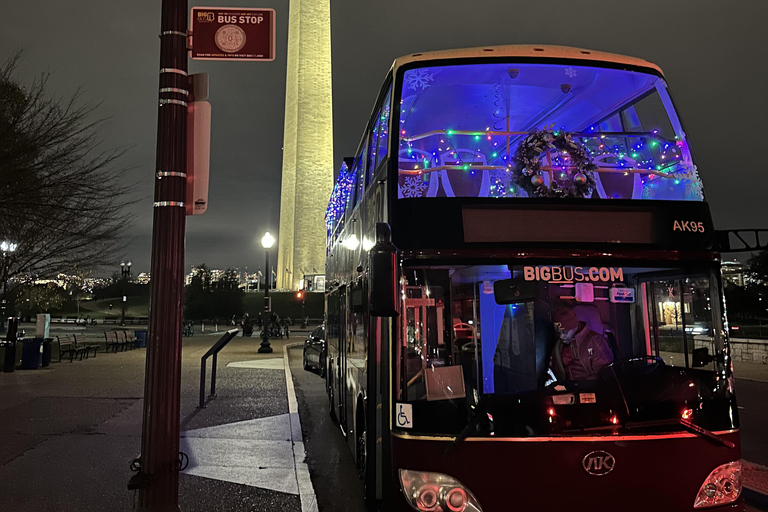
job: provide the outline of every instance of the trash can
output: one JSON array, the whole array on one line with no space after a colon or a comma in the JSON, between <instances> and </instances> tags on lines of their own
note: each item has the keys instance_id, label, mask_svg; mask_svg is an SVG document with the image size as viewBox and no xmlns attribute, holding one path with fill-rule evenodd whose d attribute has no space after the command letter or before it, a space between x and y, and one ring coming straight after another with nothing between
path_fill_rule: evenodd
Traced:
<instances>
[{"instance_id":1,"label":"trash can","mask_svg":"<svg viewBox=\"0 0 768 512\"><path fill-rule=\"evenodd\" d=\"M16 344L15 340L13 341L5 341L1 342L3 347L5 348L4 367L4 372L8 373L15 371L16 361Z\"/></svg>"},{"instance_id":2,"label":"trash can","mask_svg":"<svg viewBox=\"0 0 768 512\"><path fill-rule=\"evenodd\" d=\"M49 367L51 362L52 352L52 346L53 338L45 338L43 341L43 347L41 367Z\"/></svg>"},{"instance_id":3,"label":"trash can","mask_svg":"<svg viewBox=\"0 0 768 512\"><path fill-rule=\"evenodd\" d=\"M22 339L23 346L22 351L22 369L36 369L40 368L42 364L43 346L43 339L36 338Z\"/></svg>"},{"instance_id":4,"label":"trash can","mask_svg":"<svg viewBox=\"0 0 768 512\"><path fill-rule=\"evenodd\" d=\"M147 336L148 330L134 330L136 339L135 344L135 348L146 348Z\"/></svg>"}]
</instances>

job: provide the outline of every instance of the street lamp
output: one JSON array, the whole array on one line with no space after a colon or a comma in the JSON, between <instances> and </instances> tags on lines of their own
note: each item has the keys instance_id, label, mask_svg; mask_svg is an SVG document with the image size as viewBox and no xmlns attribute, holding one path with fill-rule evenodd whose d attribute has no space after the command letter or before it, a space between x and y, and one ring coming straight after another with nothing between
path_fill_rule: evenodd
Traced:
<instances>
[{"instance_id":1,"label":"street lamp","mask_svg":"<svg viewBox=\"0 0 768 512\"><path fill-rule=\"evenodd\" d=\"M127 300L126 289L127 281L131 274L131 265L133 264L130 261L126 262L121 262L122 292L122 301L121 320L120 325L125 325L126 307Z\"/></svg>"},{"instance_id":2,"label":"street lamp","mask_svg":"<svg viewBox=\"0 0 768 512\"><path fill-rule=\"evenodd\" d=\"M269 262L269 249L274 245L274 239L269 232L266 232L261 241L262 246L265 250L266 258L266 271L267 277L264 289L265 292L264 297L263 327L261 335L262 341L257 353L272 353L273 350L269 342L269 326L271 307L269 295L270 282L271 280Z\"/></svg>"},{"instance_id":3,"label":"street lamp","mask_svg":"<svg viewBox=\"0 0 768 512\"><path fill-rule=\"evenodd\" d=\"M2 301L0 304L0 332L5 332L5 326L7 306L7 290L8 276L10 268L7 257L8 253L14 253L18 247L16 243L4 240L5 241L0 242L0 251L2 251L3 263L2 275L3 283L3 292Z\"/></svg>"}]
</instances>

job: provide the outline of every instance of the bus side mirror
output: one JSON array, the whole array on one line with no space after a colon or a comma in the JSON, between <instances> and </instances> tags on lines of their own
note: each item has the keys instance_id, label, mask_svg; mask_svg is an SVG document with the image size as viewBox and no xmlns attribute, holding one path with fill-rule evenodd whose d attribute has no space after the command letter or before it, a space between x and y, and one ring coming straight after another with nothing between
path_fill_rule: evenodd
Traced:
<instances>
[{"instance_id":1,"label":"bus side mirror","mask_svg":"<svg viewBox=\"0 0 768 512\"><path fill-rule=\"evenodd\" d=\"M372 316L379 317L392 317L397 316L397 293L398 289L397 276L397 249L391 242L391 231L389 225L385 223L376 223L376 243L369 252L369 270L370 274L369 297L369 311Z\"/></svg>"},{"instance_id":2,"label":"bus side mirror","mask_svg":"<svg viewBox=\"0 0 768 512\"><path fill-rule=\"evenodd\" d=\"M494 282L494 298L496 303L500 305L513 304L528 302L538 299L539 295L539 284L535 281L527 281L520 279L513 278L509 279L499 280Z\"/></svg>"},{"instance_id":3,"label":"bus side mirror","mask_svg":"<svg viewBox=\"0 0 768 512\"><path fill-rule=\"evenodd\" d=\"M714 357L709 355L707 347L702 347L693 350L692 355L692 367L704 367L706 366L715 359Z\"/></svg>"}]
</instances>

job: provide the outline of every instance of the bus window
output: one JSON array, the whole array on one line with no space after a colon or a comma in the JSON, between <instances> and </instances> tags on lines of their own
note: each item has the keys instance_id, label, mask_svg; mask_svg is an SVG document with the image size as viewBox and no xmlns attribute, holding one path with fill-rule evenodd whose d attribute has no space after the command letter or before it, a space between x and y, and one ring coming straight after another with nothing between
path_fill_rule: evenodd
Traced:
<instances>
[{"instance_id":1,"label":"bus window","mask_svg":"<svg viewBox=\"0 0 768 512\"><path fill-rule=\"evenodd\" d=\"M454 197L586 197L595 199L672 200L703 201L701 184L683 132L662 78L654 74L592 66L553 64L515 63L513 68L503 63L475 63L410 68L402 72L402 96L393 102L399 106L398 138L399 174L403 198ZM554 135L565 132L580 150L569 153L553 147L540 154L541 168L534 187L526 181L531 168L519 166L531 148L523 145L531 135L544 132ZM587 171L592 180L585 180L582 166L573 161L577 152L597 168ZM382 128L375 129L381 138Z\"/></svg>"},{"instance_id":2,"label":"bus window","mask_svg":"<svg viewBox=\"0 0 768 512\"><path fill-rule=\"evenodd\" d=\"M379 137L378 135L376 154L376 164L373 169L369 171L368 183L372 182L373 173L387 156L388 145L389 137L388 138L390 112L391 92L391 86L386 95L379 115L377 120Z\"/></svg>"},{"instance_id":3,"label":"bus window","mask_svg":"<svg viewBox=\"0 0 768 512\"><path fill-rule=\"evenodd\" d=\"M707 399L717 401L715 372L724 372L724 341L717 333L723 327L719 307L714 307L718 282L712 269L613 267L587 263L571 264L565 262L542 265L491 265L404 268L399 352L397 356L397 400L412 403L415 411L428 416L432 407L443 423L419 422L428 434L456 433L468 418L461 416L487 396L511 397L516 415L509 410L494 419L494 435L555 436L565 428L595 428L607 421L667 420L691 406L717 408L727 403L703 404ZM577 400L582 392L585 400L597 399L600 405L589 410L577 407L566 410L560 424L525 415L554 401ZM519 303L499 303L492 283L508 279L525 281L539 287L536 299L532 293ZM706 347L711 357L708 369L694 369L692 351ZM725 416L712 415L708 429L723 428L730 420ZM454 411L446 423L446 409Z\"/></svg>"},{"instance_id":4,"label":"bus window","mask_svg":"<svg viewBox=\"0 0 768 512\"><path fill-rule=\"evenodd\" d=\"M357 194L360 199L363 199L366 186L365 182L367 157L370 138L367 136L365 142L362 147L361 152L356 159L355 163L356 175L358 180L357 185Z\"/></svg>"},{"instance_id":5,"label":"bus window","mask_svg":"<svg viewBox=\"0 0 768 512\"><path fill-rule=\"evenodd\" d=\"M391 87L390 87L383 101L379 107L373 119L372 135L371 140L371 148L368 161L367 176L367 184L371 184L376 169L379 163L385 159L387 152L387 147L390 111Z\"/></svg>"}]
</instances>

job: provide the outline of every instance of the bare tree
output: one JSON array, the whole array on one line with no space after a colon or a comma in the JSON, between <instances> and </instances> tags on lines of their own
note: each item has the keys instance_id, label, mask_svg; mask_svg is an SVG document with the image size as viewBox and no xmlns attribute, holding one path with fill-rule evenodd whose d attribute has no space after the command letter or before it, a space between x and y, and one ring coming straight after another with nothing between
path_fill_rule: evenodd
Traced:
<instances>
[{"instance_id":1,"label":"bare tree","mask_svg":"<svg viewBox=\"0 0 768 512\"><path fill-rule=\"evenodd\" d=\"M82 102L82 89L63 99L52 99L47 88L49 75L44 73L25 88L17 77L17 69L22 54L17 53L0 68L0 239L14 244L15 251L2 251L1 283L15 276L32 277L46 277L92 270L117 261L116 255L123 245L120 239L125 224L133 219L123 210L130 202L128 196L130 189L120 178L126 169L120 165L126 149L104 150L100 147L99 132L105 120L93 118L97 106Z\"/></svg>"}]
</instances>

